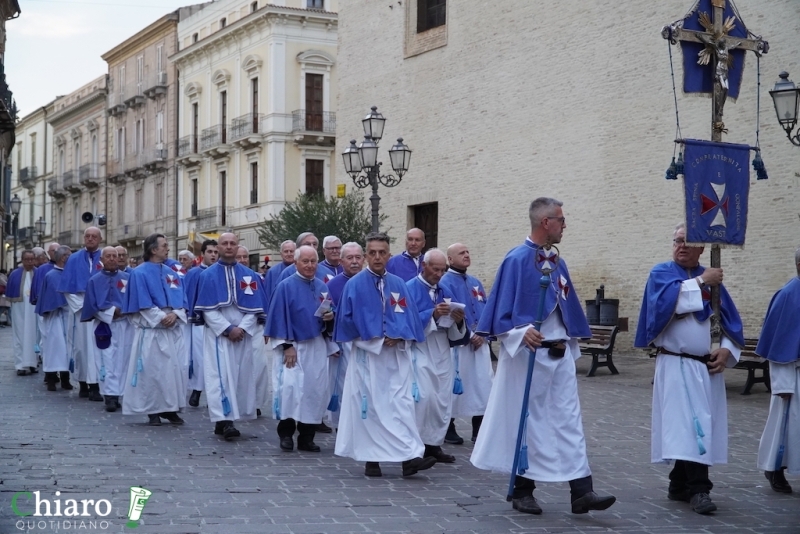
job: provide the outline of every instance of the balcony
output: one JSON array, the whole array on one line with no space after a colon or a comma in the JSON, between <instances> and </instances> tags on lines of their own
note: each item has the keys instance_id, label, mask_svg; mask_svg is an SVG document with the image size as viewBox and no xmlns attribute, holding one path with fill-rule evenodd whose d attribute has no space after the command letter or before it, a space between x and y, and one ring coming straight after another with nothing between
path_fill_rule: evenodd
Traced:
<instances>
[{"instance_id":1,"label":"balcony","mask_svg":"<svg viewBox=\"0 0 800 534\"><path fill-rule=\"evenodd\" d=\"M157 72L149 79L145 85L146 89L144 91L145 96L151 99L154 99L159 96L167 93L167 72Z\"/></svg>"},{"instance_id":2,"label":"balcony","mask_svg":"<svg viewBox=\"0 0 800 534\"><path fill-rule=\"evenodd\" d=\"M104 180L102 164L94 163L92 164L87 164L80 167L78 172L80 185L87 187L94 187L99 185Z\"/></svg>"},{"instance_id":3,"label":"balcony","mask_svg":"<svg viewBox=\"0 0 800 534\"><path fill-rule=\"evenodd\" d=\"M37 171L37 167L33 166L24 168L19 171L19 182L22 187L27 189L31 189L35 187L35 182L38 175Z\"/></svg>"},{"instance_id":4,"label":"balcony","mask_svg":"<svg viewBox=\"0 0 800 534\"><path fill-rule=\"evenodd\" d=\"M126 155L124 161L123 172L128 176L136 178L139 177L143 177L147 174L147 170L145 169L146 153L144 150L140 150L138 153Z\"/></svg>"},{"instance_id":5,"label":"balcony","mask_svg":"<svg viewBox=\"0 0 800 534\"><path fill-rule=\"evenodd\" d=\"M334 112L307 112L307 110L296 110L292 112L292 132L295 137L295 141L302 144L316 144L330 146L335 145L336 120L336 116Z\"/></svg>"},{"instance_id":6,"label":"balcony","mask_svg":"<svg viewBox=\"0 0 800 534\"><path fill-rule=\"evenodd\" d=\"M61 182L64 189L71 192L75 193L79 193L81 190L80 184L78 178L74 172L70 170L63 173Z\"/></svg>"},{"instance_id":7,"label":"balcony","mask_svg":"<svg viewBox=\"0 0 800 534\"><path fill-rule=\"evenodd\" d=\"M166 146L162 148L156 148L146 149L144 153L144 168L150 172L156 172L167 168L167 162L169 155L169 150Z\"/></svg>"},{"instance_id":8,"label":"balcony","mask_svg":"<svg viewBox=\"0 0 800 534\"><path fill-rule=\"evenodd\" d=\"M231 126L230 139L233 144L241 148L245 149L260 145L262 143L261 130L261 122L263 118L263 114L253 113L249 113L233 120Z\"/></svg>"},{"instance_id":9,"label":"balcony","mask_svg":"<svg viewBox=\"0 0 800 534\"><path fill-rule=\"evenodd\" d=\"M226 124L220 124L203 130L202 129L200 141L200 151L215 158L227 155L230 151L230 147L228 146L230 125Z\"/></svg>"},{"instance_id":10,"label":"balcony","mask_svg":"<svg viewBox=\"0 0 800 534\"><path fill-rule=\"evenodd\" d=\"M82 232L79 230L69 230L58 233L58 243L61 245L66 245L73 249L79 249L84 246Z\"/></svg>"},{"instance_id":11,"label":"balcony","mask_svg":"<svg viewBox=\"0 0 800 534\"><path fill-rule=\"evenodd\" d=\"M66 192L63 187L60 177L51 177L48 183L48 193L52 196L58 198L62 198L66 196Z\"/></svg>"},{"instance_id":12,"label":"balcony","mask_svg":"<svg viewBox=\"0 0 800 534\"><path fill-rule=\"evenodd\" d=\"M126 112L127 108L125 104L125 94L124 89L118 92L114 93L109 93L108 98L108 104L107 113L111 116L115 117L123 114Z\"/></svg>"},{"instance_id":13,"label":"balcony","mask_svg":"<svg viewBox=\"0 0 800 534\"><path fill-rule=\"evenodd\" d=\"M135 108L145 104L146 100L144 94L143 88L145 84L141 81L130 85L128 89L124 103L127 108Z\"/></svg>"},{"instance_id":14,"label":"balcony","mask_svg":"<svg viewBox=\"0 0 800 534\"><path fill-rule=\"evenodd\" d=\"M202 158L199 154L199 138L195 135L189 135L179 139L177 149L177 159L178 163L184 166L191 166L199 164L202 160Z\"/></svg>"},{"instance_id":15,"label":"balcony","mask_svg":"<svg viewBox=\"0 0 800 534\"><path fill-rule=\"evenodd\" d=\"M34 232L34 227L30 226L28 227L18 228L16 238L19 243L33 243L35 239Z\"/></svg>"},{"instance_id":16,"label":"balcony","mask_svg":"<svg viewBox=\"0 0 800 534\"><path fill-rule=\"evenodd\" d=\"M229 208L218 206L213 208L201 209L196 211L195 227L198 232L210 231L225 228L227 227L227 216Z\"/></svg>"},{"instance_id":17,"label":"balcony","mask_svg":"<svg viewBox=\"0 0 800 534\"><path fill-rule=\"evenodd\" d=\"M112 183L123 183L125 180L125 175L124 171L125 165L125 160L121 158L117 158L108 162L107 175L107 180Z\"/></svg>"}]
</instances>

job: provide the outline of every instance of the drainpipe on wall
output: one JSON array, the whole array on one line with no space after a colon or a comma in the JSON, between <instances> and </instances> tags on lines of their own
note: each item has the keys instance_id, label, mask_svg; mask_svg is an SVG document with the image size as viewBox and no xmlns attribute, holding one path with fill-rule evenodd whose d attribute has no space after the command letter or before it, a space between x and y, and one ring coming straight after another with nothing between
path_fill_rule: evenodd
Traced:
<instances>
[{"instance_id":1,"label":"drainpipe on wall","mask_svg":"<svg viewBox=\"0 0 800 534\"><path fill-rule=\"evenodd\" d=\"M173 161L174 191L175 225L175 233L174 250L178 251L179 221L179 197L178 199L179 187L177 153L179 142L179 125L180 115L179 111L180 107L178 101L180 94L179 86L180 72L176 66L175 71L176 78L175 81L175 99L174 103L175 113L174 150L176 155ZM176 44L176 51L178 48L178 41L177 30L175 34ZM187 239L187 249L193 250L190 246Z\"/></svg>"},{"instance_id":2,"label":"drainpipe on wall","mask_svg":"<svg viewBox=\"0 0 800 534\"><path fill-rule=\"evenodd\" d=\"M108 158L109 154L108 145L108 138L109 116L106 110L104 108L105 128L105 133L103 142L105 147L104 164L105 175L104 180L104 213L106 220L106 237L108 237L109 228L111 227L108 206L109 185L108 180ZM106 89L106 95L108 97L110 76L106 73L105 77ZM119 243L118 238L116 243Z\"/></svg>"}]
</instances>

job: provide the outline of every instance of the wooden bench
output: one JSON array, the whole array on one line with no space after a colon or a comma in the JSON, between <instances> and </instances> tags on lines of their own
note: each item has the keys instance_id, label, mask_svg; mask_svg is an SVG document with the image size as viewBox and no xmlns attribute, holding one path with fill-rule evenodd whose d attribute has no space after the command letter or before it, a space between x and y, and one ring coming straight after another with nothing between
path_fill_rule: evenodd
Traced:
<instances>
[{"instance_id":1,"label":"wooden bench","mask_svg":"<svg viewBox=\"0 0 800 534\"><path fill-rule=\"evenodd\" d=\"M613 363L612 356L615 341L619 328L615 326L590 325L592 335L591 339L579 342L580 352L585 355L591 355L593 359L591 368L587 374L587 377L594 377L598 367L608 367L612 374L620 374Z\"/></svg>"},{"instance_id":2,"label":"wooden bench","mask_svg":"<svg viewBox=\"0 0 800 534\"><path fill-rule=\"evenodd\" d=\"M758 383L763 383L769 392L771 389L769 370L769 362L760 357L755 354L755 349L758 342L758 338L745 338L745 345L741 353L739 361L734 367L734 369L744 369L748 371L747 379L741 395L750 395L752 386ZM761 376L756 376L756 370L762 370Z\"/></svg>"}]
</instances>

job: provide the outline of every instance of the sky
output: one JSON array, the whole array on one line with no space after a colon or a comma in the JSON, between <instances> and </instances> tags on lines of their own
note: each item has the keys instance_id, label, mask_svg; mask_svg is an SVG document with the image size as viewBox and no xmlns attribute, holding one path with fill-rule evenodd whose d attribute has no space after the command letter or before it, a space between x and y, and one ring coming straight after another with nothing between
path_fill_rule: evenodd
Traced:
<instances>
[{"instance_id":1,"label":"sky","mask_svg":"<svg viewBox=\"0 0 800 534\"><path fill-rule=\"evenodd\" d=\"M47 104L57 97L71 92L108 71L101 55L156 20L179 7L201 2L189 0L19 0L22 15L6 23L7 37L5 61L6 80L16 100L20 118Z\"/></svg>"}]
</instances>

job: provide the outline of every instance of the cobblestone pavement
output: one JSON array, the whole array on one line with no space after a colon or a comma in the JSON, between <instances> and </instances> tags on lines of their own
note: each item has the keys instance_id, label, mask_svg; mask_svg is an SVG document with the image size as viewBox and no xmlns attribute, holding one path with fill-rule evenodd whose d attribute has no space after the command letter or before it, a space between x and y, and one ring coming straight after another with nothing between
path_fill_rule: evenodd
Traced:
<instances>
[{"instance_id":1,"label":"cobblestone pavement","mask_svg":"<svg viewBox=\"0 0 800 534\"><path fill-rule=\"evenodd\" d=\"M171 533L476 532L591 533L800 533L800 491L785 496L772 492L755 466L756 450L770 398L761 384L750 397L740 395L746 372L727 370L730 436L729 464L712 468L713 496L720 509L714 515L700 516L690 511L687 504L666 500L668 466L649 464L649 433L652 362L638 352L615 357L621 375L612 376L603 368L594 379L585 377L590 362L585 358L578 361L579 384L589 456L597 490L617 495L618 501L609 511L578 515L570 514L568 484L542 484L535 492L545 512L540 517L516 513L505 500L507 476L476 470L468 462L472 444L445 447L458 458L455 464L439 465L412 478L402 479L398 465L384 465L384 478L370 479L363 476L363 465L333 455L334 435L317 435L322 453L280 452L274 421L266 418L237 425L244 435L238 441L227 443L215 436L205 409L186 409L184 426L148 427L143 418L105 412L101 403L78 399L76 391L45 392L42 374L19 378L14 373L10 329L0 329L0 398L3 413L0 440L0 533L18 532L20 527L35 532L126 532L130 485L151 489L137 533ZM17 492L38 492L43 499L77 499L107 499L114 507L107 517L98 516L91 507L83 523L73 518L19 517L12 512L12 499ZM17 504L22 512L34 508L23 494ZM461 435L470 435L469 422L458 420ZM789 477L799 491L800 480Z\"/></svg>"}]
</instances>

